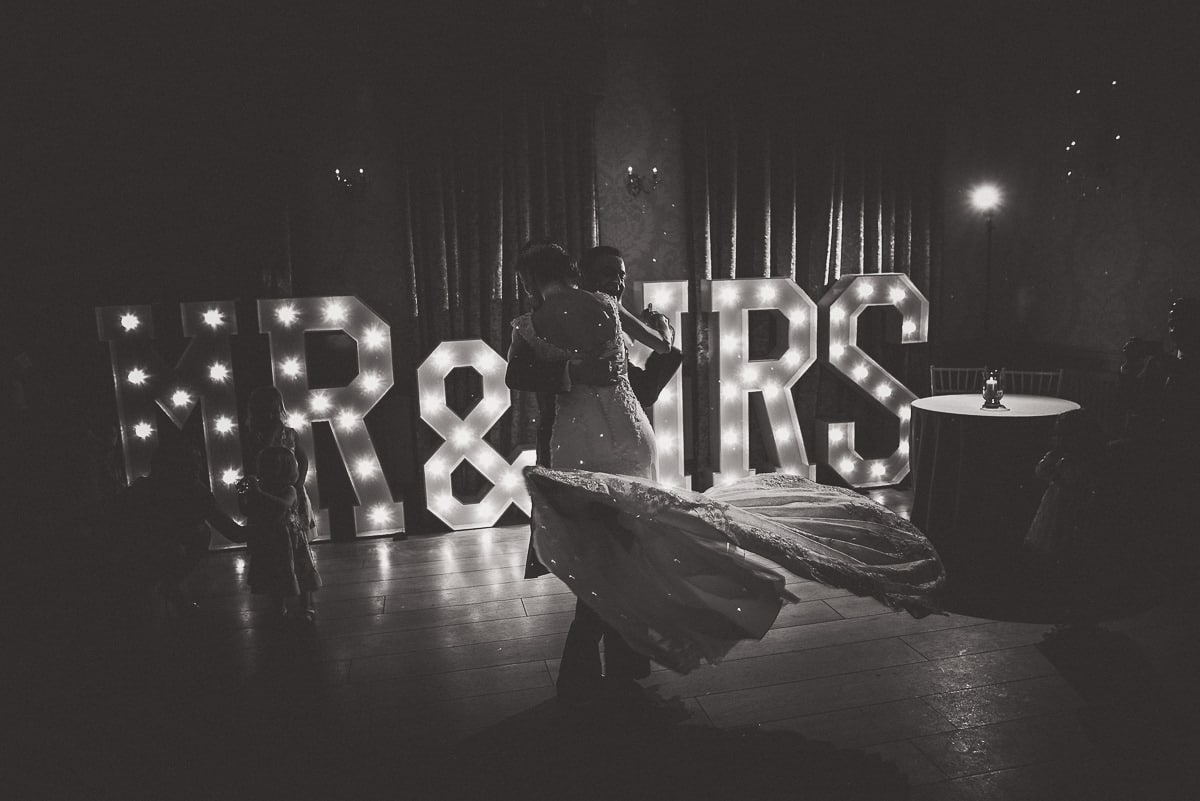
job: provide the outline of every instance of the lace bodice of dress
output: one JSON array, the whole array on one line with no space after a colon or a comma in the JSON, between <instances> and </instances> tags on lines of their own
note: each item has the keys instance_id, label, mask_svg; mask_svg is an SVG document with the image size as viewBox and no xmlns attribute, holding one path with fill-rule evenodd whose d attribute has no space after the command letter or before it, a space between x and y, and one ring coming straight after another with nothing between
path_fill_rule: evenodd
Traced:
<instances>
[{"instance_id":1,"label":"lace bodice of dress","mask_svg":"<svg viewBox=\"0 0 1200 801\"><path fill-rule=\"evenodd\" d=\"M586 350L564 348L538 335L534 327L532 312L521 315L511 322L515 332L530 344L538 358L547 361L558 361L584 357L617 359L624 374L627 356L616 300L603 293L588 293L602 301L610 313L613 323L612 331L600 347Z\"/></svg>"},{"instance_id":2,"label":"lace bodice of dress","mask_svg":"<svg viewBox=\"0 0 1200 801\"><path fill-rule=\"evenodd\" d=\"M616 300L604 293L590 293L608 308L611 328L595 348L570 350L543 338L536 332L531 312L513 320L514 334L528 342L537 358L546 361L560 361L583 357L612 359L617 362L619 375L615 384L604 386L577 384L567 393L558 395L555 432L552 442L552 460L560 464L632 475L651 475L653 467L652 433L629 383L627 374L628 356Z\"/></svg>"}]
</instances>

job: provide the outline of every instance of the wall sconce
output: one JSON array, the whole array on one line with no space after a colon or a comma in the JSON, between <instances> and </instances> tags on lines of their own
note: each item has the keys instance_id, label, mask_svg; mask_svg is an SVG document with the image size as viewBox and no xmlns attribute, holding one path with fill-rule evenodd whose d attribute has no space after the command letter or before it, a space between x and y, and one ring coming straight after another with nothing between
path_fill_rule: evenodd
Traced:
<instances>
[{"instance_id":1,"label":"wall sconce","mask_svg":"<svg viewBox=\"0 0 1200 801\"><path fill-rule=\"evenodd\" d=\"M335 176L337 183L342 190L348 195L356 197L361 197L363 191L368 181L365 175L365 170L360 167L357 172L349 171L342 173L340 169L335 169Z\"/></svg>"},{"instance_id":2,"label":"wall sconce","mask_svg":"<svg viewBox=\"0 0 1200 801\"><path fill-rule=\"evenodd\" d=\"M646 179L634 172L633 166L628 166L625 187L631 198L635 198L642 193L650 194L654 192L664 181L656 167L652 167L650 177Z\"/></svg>"}]
</instances>

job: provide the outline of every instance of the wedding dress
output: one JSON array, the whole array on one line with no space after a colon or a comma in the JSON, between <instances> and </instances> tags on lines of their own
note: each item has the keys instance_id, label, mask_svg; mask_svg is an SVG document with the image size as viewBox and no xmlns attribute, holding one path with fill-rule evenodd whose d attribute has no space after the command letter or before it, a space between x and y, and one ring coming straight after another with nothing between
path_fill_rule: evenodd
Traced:
<instances>
[{"instance_id":1,"label":"wedding dress","mask_svg":"<svg viewBox=\"0 0 1200 801\"><path fill-rule=\"evenodd\" d=\"M589 355L616 359L620 368L618 382L609 386L578 385L559 395L551 445L551 467L526 468L525 477L533 501L534 545L541 561L635 650L682 674L705 662L717 664L740 640L761 639L773 624L783 603L796 600L786 589L783 575L743 554L750 551L794 573L866 595L920 616L937 608L934 598L943 580L941 564L931 545L913 526L885 508L850 491L825 486L793 476L765 474L702 494L664 487L654 482L654 434L626 379L627 355L615 300L599 293L594 296L605 308L611 335L589 353L563 347L538 336L529 313L514 320L515 335L524 337L540 358L553 361Z\"/></svg>"}]
</instances>

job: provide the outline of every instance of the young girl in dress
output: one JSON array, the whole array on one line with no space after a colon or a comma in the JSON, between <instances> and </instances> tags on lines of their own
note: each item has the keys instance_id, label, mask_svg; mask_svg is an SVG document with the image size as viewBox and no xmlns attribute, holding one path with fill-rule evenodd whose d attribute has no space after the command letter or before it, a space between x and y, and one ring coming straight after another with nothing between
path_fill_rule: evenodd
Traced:
<instances>
[{"instance_id":1,"label":"young girl in dress","mask_svg":"<svg viewBox=\"0 0 1200 801\"><path fill-rule=\"evenodd\" d=\"M293 452L281 446L268 446L259 453L257 463L257 477L247 477L239 487L248 523L247 542L249 553L248 580L252 593L270 595L274 612L282 619L288 615L287 599L299 597L301 604L300 614L303 620L311 623L315 618L312 593L322 585L308 542L307 531L301 520L301 510L295 486L298 469L297 461Z\"/></svg>"},{"instance_id":2,"label":"young girl in dress","mask_svg":"<svg viewBox=\"0 0 1200 801\"><path fill-rule=\"evenodd\" d=\"M300 506L300 519L308 539L312 539L316 526L316 520L305 486L309 463L308 457L300 443L297 432L285 424L286 412L280 392L273 386L264 386L252 391L248 405L246 425L252 455L249 461L252 465L263 448L274 446L283 447L293 452L298 466L297 477L294 484Z\"/></svg>"},{"instance_id":3,"label":"young girl in dress","mask_svg":"<svg viewBox=\"0 0 1200 801\"><path fill-rule=\"evenodd\" d=\"M1024 542L1035 556L1052 564L1062 564L1076 549L1086 545L1081 540L1090 519L1095 519L1088 513L1094 509L1102 471L1101 463L1105 446L1102 431L1089 412L1079 409L1062 413L1056 418L1051 447L1035 468L1035 476L1049 483Z\"/></svg>"}]
</instances>

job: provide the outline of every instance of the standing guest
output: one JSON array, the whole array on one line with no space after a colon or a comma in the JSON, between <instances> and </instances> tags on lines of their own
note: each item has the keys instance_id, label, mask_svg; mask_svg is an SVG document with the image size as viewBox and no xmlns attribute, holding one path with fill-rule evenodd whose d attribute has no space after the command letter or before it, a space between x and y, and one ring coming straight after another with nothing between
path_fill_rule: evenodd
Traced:
<instances>
[{"instance_id":1,"label":"standing guest","mask_svg":"<svg viewBox=\"0 0 1200 801\"><path fill-rule=\"evenodd\" d=\"M246 424L251 452L250 464L256 464L258 454L268 447L283 447L293 452L298 466L298 475L294 484L300 507L300 519L307 538L311 540L316 529L316 521L305 485L308 473L309 461L306 453L301 445L296 431L285 424L286 412L281 394L273 385L254 389L249 399Z\"/></svg>"},{"instance_id":2,"label":"standing guest","mask_svg":"<svg viewBox=\"0 0 1200 801\"><path fill-rule=\"evenodd\" d=\"M569 702L585 702L597 699L602 677L623 684L650 675L650 659L636 652L584 602L578 601L560 668L560 695ZM561 361L539 361L529 341L514 335L509 353L506 380L511 389L536 392L539 407L537 465L550 466L549 446L556 413L556 395L570 392L573 385L612 386L618 381L618 364L615 359L580 358ZM600 245L588 251L581 263L580 287L588 291L602 292L618 301L624 291L627 271L619 249ZM682 363L682 352L673 347L664 352L653 351L643 369L628 365L628 379L640 405L650 407ZM536 309L541 306L541 294L531 291L537 285L535 277L571 261L566 251L551 242L532 243L522 250L518 271ZM674 334L667 317L647 307L642 318L673 346ZM550 572L538 559L531 539L527 559L526 578L534 578ZM600 650L603 641L604 665L602 670Z\"/></svg>"},{"instance_id":3,"label":"standing guest","mask_svg":"<svg viewBox=\"0 0 1200 801\"><path fill-rule=\"evenodd\" d=\"M299 597L301 604L300 615L305 622L314 622L316 613L313 604L313 592L322 585L308 541L307 530L301 518L302 508L295 488L298 471L297 458L292 450L280 446L268 446L258 454L257 475L244 478L237 486L248 521L246 537L249 553L248 580L252 593L269 595L276 618L281 621L288 615L288 599Z\"/></svg>"},{"instance_id":4,"label":"standing guest","mask_svg":"<svg viewBox=\"0 0 1200 801\"><path fill-rule=\"evenodd\" d=\"M1125 359L1119 370L1118 385L1120 398L1131 423L1130 436L1146 440L1157 450L1159 458L1166 456L1174 467L1184 467L1183 460L1191 458L1200 446L1200 409L1195 401L1200 395L1200 298L1179 298L1172 303L1167 320L1168 335L1176 347L1173 353L1164 351L1161 343L1135 338L1128 340L1123 348Z\"/></svg>"}]
</instances>

